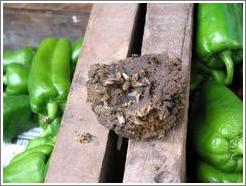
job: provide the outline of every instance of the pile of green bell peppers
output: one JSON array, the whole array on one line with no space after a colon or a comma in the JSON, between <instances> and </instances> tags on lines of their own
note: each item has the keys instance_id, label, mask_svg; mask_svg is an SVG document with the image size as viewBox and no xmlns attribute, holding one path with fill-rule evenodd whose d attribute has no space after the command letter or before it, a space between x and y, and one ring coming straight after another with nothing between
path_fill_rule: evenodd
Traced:
<instances>
[{"instance_id":1,"label":"pile of green bell peppers","mask_svg":"<svg viewBox=\"0 0 246 186\"><path fill-rule=\"evenodd\" d=\"M243 8L241 3L200 3L197 8L197 15L195 49L193 57L190 87L191 94L189 123L191 131L191 143L196 157L193 173L197 182L214 183L239 183L243 181L243 151L244 147L243 142L243 104L241 99L227 87L232 84L235 78L234 71L234 66L242 62L243 56Z\"/></svg>"},{"instance_id":2,"label":"pile of green bell peppers","mask_svg":"<svg viewBox=\"0 0 246 186\"><path fill-rule=\"evenodd\" d=\"M42 182L44 181L48 165L48 161L52 152L63 112L67 98L71 81L83 42L82 36L71 43L67 38L60 38L50 37L42 40L37 48L33 47L26 47L15 50L4 50L3 55L3 82L4 86L3 107L3 138L5 142L12 142L20 134L38 125L45 129L41 136L35 138L29 142L25 151L14 157L8 166L4 168L3 175L4 182L9 183L19 183Z\"/></svg>"},{"instance_id":3,"label":"pile of green bell peppers","mask_svg":"<svg viewBox=\"0 0 246 186\"><path fill-rule=\"evenodd\" d=\"M234 66L242 62L243 56L243 10L242 3L199 3L197 9L197 17L195 39L195 56L196 58L193 62L193 68L195 68L204 74L208 75L218 82L222 84L229 85L233 82Z\"/></svg>"},{"instance_id":4,"label":"pile of green bell peppers","mask_svg":"<svg viewBox=\"0 0 246 186\"><path fill-rule=\"evenodd\" d=\"M3 80L4 87L3 104L3 137L4 141L9 142L13 140L21 133L30 129L34 127L37 120L35 116L31 111L29 95L28 96L27 82L29 77L29 73L32 62L32 59L35 54L36 48L32 47L26 47L16 50L4 50L3 55L3 73L4 71Z\"/></svg>"},{"instance_id":5,"label":"pile of green bell peppers","mask_svg":"<svg viewBox=\"0 0 246 186\"><path fill-rule=\"evenodd\" d=\"M65 38L57 39L59 38L45 38L38 47L26 47L15 50L4 50L3 55L3 72L4 96L3 100L4 110L3 116L4 122L4 140L10 142L19 134L32 128L34 122L29 122L35 118L35 122L40 124L44 128L56 118L62 115L68 92L71 80L71 75L75 71L70 72L70 66L75 67L83 41L82 37L80 37L71 44L69 40ZM36 121L38 117L40 121Z\"/></svg>"},{"instance_id":6,"label":"pile of green bell peppers","mask_svg":"<svg viewBox=\"0 0 246 186\"><path fill-rule=\"evenodd\" d=\"M40 183L44 182L48 167L51 153L52 153L60 123L61 118L56 118L51 124L47 126L47 127L41 135L29 141L25 151L19 154L13 158L8 166L4 167L3 172L3 181L6 183Z\"/></svg>"},{"instance_id":7,"label":"pile of green bell peppers","mask_svg":"<svg viewBox=\"0 0 246 186\"><path fill-rule=\"evenodd\" d=\"M243 174L243 104L239 97L234 94L230 89L225 86L214 81L206 81L200 86L192 103L191 121L192 129L192 143L199 160L196 164L196 172L198 181L205 182L242 182Z\"/></svg>"},{"instance_id":8,"label":"pile of green bell peppers","mask_svg":"<svg viewBox=\"0 0 246 186\"><path fill-rule=\"evenodd\" d=\"M29 97L28 95L8 95L4 94L3 97L3 140L7 142L11 142L17 135L30 129L36 126L36 121L37 121L33 115L32 114L30 106Z\"/></svg>"},{"instance_id":9,"label":"pile of green bell peppers","mask_svg":"<svg viewBox=\"0 0 246 186\"><path fill-rule=\"evenodd\" d=\"M33 59L32 64L30 71L28 83L28 91L30 95L30 102L32 111L40 116L42 123L46 124L52 122L54 118L61 114L64 108L70 85L70 59L71 45L69 40L65 38L58 39L56 38L46 38L41 42Z\"/></svg>"},{"instance_id":10,"label":"pile of green bell peppers","mask_svg":"<svg viewBox=\"0 0 246 186\"><path fill-rule=\"evenodd\" d=\"M45 128L48 123L52 122L55 118L59 116L63 113L66 101L70 86L71 80L71 66L74 67L77 60L82 43L82 39L80 38L76 40L72 45L69 40L65 38L46 38L41 42L33 59L32 64L30 71L28 83L28 89L30 96L31 109L35 113L39 115L41 125Z\"/></svg>"}]
</instances>

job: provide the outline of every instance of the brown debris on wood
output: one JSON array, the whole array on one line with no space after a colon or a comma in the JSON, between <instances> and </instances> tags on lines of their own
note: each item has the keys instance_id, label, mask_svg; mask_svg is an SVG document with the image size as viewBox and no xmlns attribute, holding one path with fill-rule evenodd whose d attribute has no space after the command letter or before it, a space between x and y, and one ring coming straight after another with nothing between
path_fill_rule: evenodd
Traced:
<instances>
[{"instance_id":1,"label":"brown debris on wood","mask_svg":"<svg viewBox=\"0 0 246 186\"><path fill-rule=\"evenodd\" d=\"M93 137L90 133L86 132L81 132L83 133L76 131L74 133L74 137L75 141L76 141L82 144L83 143L88 143L92 141L92 137Z\"/></svg>"}]
</instances>

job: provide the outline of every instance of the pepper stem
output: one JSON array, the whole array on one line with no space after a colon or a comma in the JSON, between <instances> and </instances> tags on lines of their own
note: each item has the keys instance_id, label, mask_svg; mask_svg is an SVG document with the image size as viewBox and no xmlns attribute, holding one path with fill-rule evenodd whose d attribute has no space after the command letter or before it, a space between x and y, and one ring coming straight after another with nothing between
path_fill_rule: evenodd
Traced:
<instances>
[{"instance_id":1,"label":"pepper stem","mask_svg":"<svg viewBox=\"0 0 246 186\"><path fill-rule=\"evenodd\" d=\"M53 102L51 102L47 104L48 117L50 121L51 120L52 121L56 116L58 110L58 106L57 103Z\"/></svg>"},{"instance_id":2,"label":"pepper stem","mask_svg":"<svg viewBox=\"0 0 246 186\"><path fill-rule=\"evenodd\" d=\"M227 85L231 84L233 79L234 69L234 64L231 57L231 51L229 50L228 50L221 52L219 55L219 56L224 63L226 68L226 77L224 81L224 84Z\"/></svg>"},{"instance_id":3,"label":"pepper stem","mask_svg":"<svg viewBox=\"0 0 246 186\"><path fill-rule=\"evenodd\" d=\"M211 70L211 73L214 78L218 83L223 84L224 84L225 79L225 75L224 71L220 70Z\"/></svg>"},{"instance_id":4,"label":"pepper stem","mask_svg":"<svg viewBox=\"0 0 246 186\"><path fill-rule=\"evenodd\" d=\"M225 75L224 71L220 70L217 70L211 69L200 62L200 63L197 64L199 69L204 72L208 74L211 74L214 79L219 83L222 84L224 84Z\"/></svg>"},{"instance_id":5,"label":"pepper stem","mask_svg":"<svg viewBox=\"0 0 246 186\"><path fill-rule=\"evenodd\" d=\"M47 127L48 122L49 124L49 118L47 116L43 115L39 115L39 123L41 127L41 128L46 129Z\"/></svg>"},{"instance_id":6,"label":"pepper stem","mask_svg":"<svg viewBox=\"0 0 246 186\"><path fill-rule=\"evenodd\" d=\"M241 155L243 155L243 146L244 148L243 141L243 137L241 136L231 141L231 149L234 156Z\"/></svg>"},{"instance_id":7,"label":"pepper stem","mask_svg":"<svg viewBox=\"0 0 246 186\"><path fill-rule=\"evenodd\" d=\"M3 84L6 85L7 85L7 75L3 75Z\"/></svg>"}]
</instances>

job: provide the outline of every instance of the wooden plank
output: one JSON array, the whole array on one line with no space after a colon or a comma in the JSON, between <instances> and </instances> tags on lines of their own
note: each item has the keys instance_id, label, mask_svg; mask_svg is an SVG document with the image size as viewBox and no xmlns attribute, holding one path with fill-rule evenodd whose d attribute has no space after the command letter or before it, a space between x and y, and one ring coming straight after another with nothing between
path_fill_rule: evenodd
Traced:
<instances>
[{"instance_id":1,"label":"wooden plank","mask_svg":"<svg viewBox=\"0 0 246 186\"><path fill-rule=\"evenodd\" d=\"M46 179L46 182L99 182L99 179L108 139L109 130L100 125L97 120L95 115L92 111L89 104L86 103L87 91L85 84L88 78L87 74L90 65L97 63L109 63L126 57L128 52L135 18L138 6L137 4L96 4L93 7L86 32L84 47L79 59L76 69L62 121L57 140L53 153L50 165ZM88 143L80 143L73 137L76 131L81 134L85 132L92 135L92 141Z\"/></svg>"},{"instance_id":2,"label":"wooden plank","mask_svg":"<svg viewBox=\"0 0 246 186\"><path fill-rule=\"evenodd\" d=\"M77 11L90 10L92 6L92 3L4 3L3 6L3 8L9 8L20 9L36 10L45 11L43 10L50 11L64 11L62 12L71 11Z\"/></svg>"},{"instance_id":3,"label":"wooden plank","mask_svg":"<svg viewBox=\"0 0 246 186\"><path fill-rule=\"evenodd\" d=\"M184 121L168 133L167 137L163 140L139 141L129 140L129 141L125 170L124 179L124 183L131 182L185 182L185 153L187 121L188 109L189 83L190 62L191 58L192 28L192 19L193 5L189 4L148 4L146 18L144 34L142 46L142 54L170 52L182 60L183 81L188 84L186 91L186 108L184 114Z\"/></svg>"},{"instance_id":4,"label":"wooden plank","mask_svg":"<svg viewBox=\"0 0 246 186\"><path fill-rule=\"evenodd\" d=\"M61 37L67 37L72 40L75 40L79 36L84 36L90 14L90 9L84 9L76 11L77 12L71 11L61 12L53 11L33 11L30 9L21 9L9 8L3 7L3 39L4 49L13 49L23 47L28 45L33 46L37 46L42 39L46 37L52 36ZM57 6L59 7L59 3Z\"/></svg>"}]
</instances>

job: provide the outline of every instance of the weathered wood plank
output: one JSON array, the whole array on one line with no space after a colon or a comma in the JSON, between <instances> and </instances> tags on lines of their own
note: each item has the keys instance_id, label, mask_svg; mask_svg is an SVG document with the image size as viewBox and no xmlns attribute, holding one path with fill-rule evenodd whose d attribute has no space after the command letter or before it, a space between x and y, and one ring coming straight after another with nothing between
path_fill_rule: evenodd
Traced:
<instances>
[{"instance_id":1,"label":"weathered wood plank","mask_svg":"<svg viewBox=\"0 0 246 186\"><path fill-rule=\"evenodd\" d=\"M146 18L144 34L142 46L142 54L154 53L171 52L182 60L182 66L184 81L188 85L186 91L186 108L184 114L184 121L172 130L169 133L165 139L161 140L155 140L147 142L130 140L129 141L124 178L124 182L185 182L185 152L187 121L188 107L189 85L189 78L191 54L192 19L193 5L189 4L148 4Z\"/></svg>"},{"instance_id":2,"label":"weathered wood plank","mask_svg":"<svg viewBox=\"0 0 246 186\"><path fill-rule=\"evenodd\" d=\"M46 10L51 11L61 11L65 12L70 11L81 11L90 10L92 6L92 3L4 3L3 6L5 8L23 9L30 10L38 10L42 11Z\"/></svg>"},{"instance_id":3,"label":"weathered wood plank","mask_svg":"<svg viewBox=\"0 0 246 186\"><path fill-rule=\"evenodd\" d=\"M61 10L65 7L66 11L38 11L34 8L40 8L37 3L37 7L32 4L33 9L22 9L20 8L22 4L16 4L20 6L19 8L13 8L3 7L3 39L4 49L13 49L23 47L28 45L33 46L38 46L39 43L43 38L51 36L62 37L67 37L72 40L74 40L79 36L84 36L90 14L90 8L84 9L80 9L78 5L78 7L73 7L73 10L67 7L60 4L57 4L56 8Z\"/></svg>"},{"instance_id":4,"label":"weathered wood plank","mask_svg":"<svg viewBox=\"0 0 246 186\"><path fill-rule=\"evenodd\" d=\"M137 4L95 4L93 7L86 32L84 47L79 59L76 69L61 125L58 136L57 142L54 149L48 173L46 178L46 182L98 182L105 153L109 130L100 125L91 109L89 104L86 103L87 91L85 84L88 78L87 73L90 65L97 63L111 63L113 60L125 58L127 55L131 38L134 22L138 6ZM75 140L74 135L76 131L80 133L86 132L92 134L92 141L88 143L81 143Z\"/></svg>"}]
</instances>

